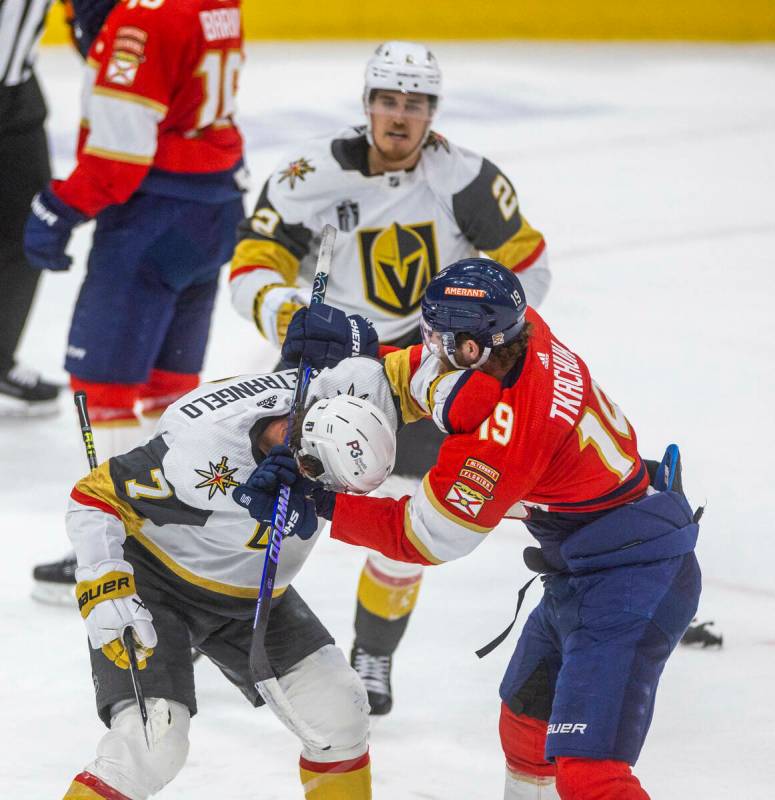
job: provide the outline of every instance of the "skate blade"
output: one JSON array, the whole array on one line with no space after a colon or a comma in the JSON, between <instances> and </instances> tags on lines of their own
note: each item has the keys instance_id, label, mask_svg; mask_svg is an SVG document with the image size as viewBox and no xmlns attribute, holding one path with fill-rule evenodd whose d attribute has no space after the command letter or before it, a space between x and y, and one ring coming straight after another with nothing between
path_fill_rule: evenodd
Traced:
<instances>
[{"instance_id":1,"label":"skate blade","mask_svg":"<svg viewBox=\"0 0 775 800\"><path fill-rule=\"evenodd\" d=\"M55 583L47 583L35 581L31 592L31 597L38 602L49 605L54 605L76 607L75 594L75 584Z\"/></svg>"},{"instance_id":2,"label":"skate blade","mask_svg":"<svg viewBox=\"0 0 775 800\"><path fill-rule=\"evenodd\" d=\"M14 398L0 396L0 419L20 419L31 418L31 419L58 415L60 409L59 399L32 403Z\"/></svg>"}]
</instances>

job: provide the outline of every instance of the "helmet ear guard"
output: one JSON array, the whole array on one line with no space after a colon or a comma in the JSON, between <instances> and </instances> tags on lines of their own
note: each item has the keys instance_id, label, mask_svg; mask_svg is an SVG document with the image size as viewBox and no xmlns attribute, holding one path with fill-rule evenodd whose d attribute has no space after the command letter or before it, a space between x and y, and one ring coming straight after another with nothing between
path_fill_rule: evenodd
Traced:
<instances>
[{"instance_id":1,"label":"helmet ear guard","mask_svg":"<svg viewBox=\"0 0 775 800\"><path fill-rule=\"evenodd\" d=\"M323 471L315 478L329 490L364 494L377 488L391 474L395 461L395 433L385 414L369 401L348 395L340 395L333 398L318 400L311 405L302 422L298 454L300 458L311 457L320 462Z\"/></svg>"}]
</instances>

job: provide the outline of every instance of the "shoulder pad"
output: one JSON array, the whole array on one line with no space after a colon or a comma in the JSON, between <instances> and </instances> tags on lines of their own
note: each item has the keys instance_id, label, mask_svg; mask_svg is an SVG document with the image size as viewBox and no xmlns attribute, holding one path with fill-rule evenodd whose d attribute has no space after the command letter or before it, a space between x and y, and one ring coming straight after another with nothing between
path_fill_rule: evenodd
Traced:
<instances>
[{"instance_id":1,"label":"shoulder pad","mask_svg":"<svg viewBox=\"0 0 775 800\"><path fill-rule=\"evenodd\" d=\"M432 182L442 188L451 195L456 194L475 180L481 170L484 159L479 155L465 148L459 146L432 131L423 149L422 162Z\"/></svg>"},{"instance_id":2,"label":"shoulder pad","mask_svg":"<svg viewBox=\"0 0 775 800\"><path fill-rule=\"evenodd\" d=\"M441 430L449 434L473 433L490 415L501 398L502 386L498 380L477 370L459 370L442 374L430 387L428 396L429 404L434 421Z\"/></svg>"}]
</instances>

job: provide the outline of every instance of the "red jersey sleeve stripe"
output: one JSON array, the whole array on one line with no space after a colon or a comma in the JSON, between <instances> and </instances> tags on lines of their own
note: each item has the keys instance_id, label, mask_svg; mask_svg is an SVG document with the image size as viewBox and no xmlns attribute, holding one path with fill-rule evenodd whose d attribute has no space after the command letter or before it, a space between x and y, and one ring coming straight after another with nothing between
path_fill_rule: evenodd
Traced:
<instances>
[{"instance_id":1,"label":"red jersey sleeve stripe","mask_svg":"<svg viewBox=\"0 0 775 800\"><path fill-rule=\"evenodd\" d=\"M258 270L264 270L277 271L276 267L271 267L264 265L244 265L246 266L241 266L235 269L230 273L229 280L232 280L238 276Z\"/></svg>"},{"instance_id":2,"label":"red jersey sleeve stripe","mask_svg":"<svg viewBox=\"0 0 775 800\"><path fill-rule=\"evenodd\" d=\"M112 515L121 520L120 515L117 510L104 501L86 494L74 487L71 492L71 498L82 505L93 507Z\"/></svg>"},{"instance_id":3,"label":"red jersey sleeve stripe","mask_svg":"<svg viewBox=\"0 0 775 800\"><path fill-rule=\"evenodd\" d=\"M510 268L514 272L521 272L525 270L535 263L544 251L545 249L545 242L542 238L541 241L532 253L526 258Z\"/></svg>"},{"instance_id":4,"label":"red jersey sleeve stripe","mask_svg":"<svg viewBox=\"0 0 775 800\"><path fill-rule=\"evenodd\" d=\"M310 772L325 773L333 772L338 773L352 772L366 767L370 762L369 751L359 757L347 760L332 762L316 762L308 760L304 756L300 756L300 767Z\"/></svg>"}]
</instances>

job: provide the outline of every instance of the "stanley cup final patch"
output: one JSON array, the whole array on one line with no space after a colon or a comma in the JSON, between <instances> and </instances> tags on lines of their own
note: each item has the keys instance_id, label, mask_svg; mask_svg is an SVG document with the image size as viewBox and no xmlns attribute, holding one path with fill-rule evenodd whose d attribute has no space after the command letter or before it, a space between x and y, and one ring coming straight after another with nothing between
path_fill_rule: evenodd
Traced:
<instances>
[{"instance_id":1,"label":"stanley cup final patch","mask_svg":"<svg viewBox=\"0 0 775 800\"><path fill-rule=\"evenodd\" d=\"M482 509L485 501L491 498L473 489L460 481L456 481L452 486L445 498L449 504L471 518L476 518Z\"/></svg>"},{"instance_id":2,"label":"stanley cup final patch","mask_svg":"<svg viewBox=\"0 0 775 800\"><path fill-rule=\"evenodd\" d=\"M343 232L350 232L358 226L359 220L359 208L358 203L351 200L346 200L336 206L339 228Z\"/></svg>"}]
</instances>

